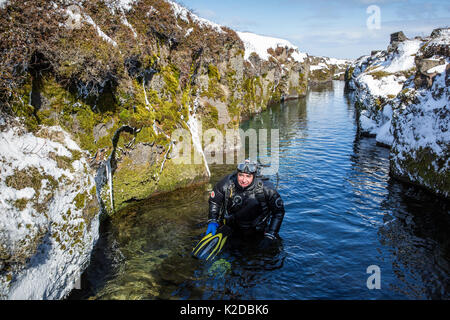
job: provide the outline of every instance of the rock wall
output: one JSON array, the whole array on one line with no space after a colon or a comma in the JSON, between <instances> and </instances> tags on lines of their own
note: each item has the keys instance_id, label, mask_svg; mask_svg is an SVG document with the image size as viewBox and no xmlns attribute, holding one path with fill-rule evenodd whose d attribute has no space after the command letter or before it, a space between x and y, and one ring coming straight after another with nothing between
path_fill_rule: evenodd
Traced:
<instances>
[{"instance_id":1,"label":"rock wall","mask_svg":"<svg viewBox=\"0 0 450 320\"><path fill-rule=\"evenodd\" d=\"M345 72L347 68L352 62L351 60L330 58L328 57L322 57L308 56L310 73L309 74L308 81L310 86L315 86L320 85L325 83L329 83L333 80L345 80Z\"/></svg>"},{"instance_id":2,"label":"rock wall","mask_svg":"<svg viewBox=\"0 0 450 320\"><path fill-rule=\"evenodd\" d=\"M449 126L449 67L450 57L449 52L450 32L448 28L434 30L429 37L408 39L401 33L396 33L391 36L391 42L386 51L373 52L370 56L364 56L356 60L346 71L346 88L355 91L357 109L359 114L358 123L361 134L375 137L378 143L391 149L390 164L391 175L401 180L424 187L437 194L448 198L450 189L449 158L450 139Z\"/></svg>"}]
</instances>

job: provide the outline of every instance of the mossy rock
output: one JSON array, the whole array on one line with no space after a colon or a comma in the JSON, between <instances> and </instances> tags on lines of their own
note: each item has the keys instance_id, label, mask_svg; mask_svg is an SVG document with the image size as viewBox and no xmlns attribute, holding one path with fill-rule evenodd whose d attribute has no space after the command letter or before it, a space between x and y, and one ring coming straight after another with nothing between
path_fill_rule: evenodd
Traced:
<instances>
[{"instance_id":1,"label":"mossy rock","mask_svg":"<svg viewBox=\"0 0 450 320\"><path fill-rule=\"evenodd\" d=\"M427 147L415 151L413 155L409 154L403 154L404 160L400 160L395 157L390 160L391 175L401 180L424 187L435 193L448 197L450 194L450 175L443 169L445 165L445 159L438 159L432 150ZM396 148L392 152L396 153ZM438 168L436 170L434 162Z\"/></svg>"},{"instance_id":2,"label":"mossy rock","mask_svg":"<svg viewBox=\"0 0 450 320\"><path fill-rule=\"evenodd\" d=\"M134 164L131 159L127 158L119 164L113 178L115 209L117 211L127 205L127 202L145 199L159 193L169 192L194 184L204 182L206 178L205 168L204 164L181 164L175 163L169 158L164 164L163 170L160 175L161 162L150 164L150 163L138 165Z\"/></svg>"}]
</instances>

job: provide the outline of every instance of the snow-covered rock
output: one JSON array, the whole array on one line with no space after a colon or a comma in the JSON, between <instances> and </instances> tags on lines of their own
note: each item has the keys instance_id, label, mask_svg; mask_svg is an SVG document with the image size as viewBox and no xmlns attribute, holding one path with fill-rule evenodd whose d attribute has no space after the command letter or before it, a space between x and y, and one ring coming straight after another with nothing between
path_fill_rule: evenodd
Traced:
<instances>
[{"instance_id":1,"label":"snow-covered rock","mask_svg":"<svg viewBox=\"0 0 450 320\"><path fill-rule=\"evenodd\" d=\"M376 128L371 127L369 132L365 126L366 119L359 123L362 134L373 136L380 134L379 140L384 144L392 140L392 136L388 137L390 129L386 124L390 123L391 116L382 116L384 107L394 105L394 100L401 91L407 79L413 76L416 70L415 61L415 56L419 49L425 42L425 40L417 39L404 41L396 44L395 48L391 47L386 51L376 52L369 56L364 56L358 59L347 71L348 82L347 87L350 89L356 89L356 97L360 105L361 110L367 111L363 114L376 124Z\"/></svg>"},{"instance_id":2,"label":"snow-covered rock","mask_svg":"<svg viewBox=\"0 0 450 320\"><path fill-rule=\"evenodd\" d=\"M450 188L450 115L449 98L450 28L435 29L430 36L425 38L405 39L401 37L392 42L386 51L374 52L369 56L364 56L356 60L346 71L346 87L351 90L355 90L356 104L359 115L358 121L360 132L365 135L375 136L378 143L391 148L391 174L395 177L427 188L440 195L449 196Z\"/></svg>"},{"instance_id":3,"label":"snow-covered rock","mask_svg":"<svg viewBox=\"0 0 450 320\"><path fill-rule=\"evenodd\" d=\"M237 32L238 35L244 43L245 49L244 59L249 61L249 58L252 53L256 53L260 58L264 60L268 60L270 56L274 56L269 51L269 49L275 50L279 47L284 48L291 51L290 54L290 59L299 63L303 63L307 57L307 54L302 52L294 45L287 40L271 37L256 34L248 32Z\"/></svg>"},{"instance_id":4,"label":"snow-covered rock","mask_svg":"<svg viewBox=\"0 0 450 320\"><path fill-rule=\"evenodd\" d=\"M93 175L87 174L89 167L81 150L65 131L58 127L43 127L36 133L29 132L14 120L1 119L0 124L0 245L0 299L61 299L70 292L89 262L91 251L98 237L98 210L96 201Z\"/></svg>"},{"instance_id":5,"label":"snow-covered rock","mask_svg":"<svg viewBox=\"0 0 450 320\"><path fill-rule=\"evenodd\" d=\"M400 179L418 184L446 197L450 197L450 88L450 70L448 63L446 70L436 75L431 88L417 88L411 91L408 99L401 103L392 122L392 129L395 135L392 143L390 164L392 174Z\"/></svg>"}]
</instances>

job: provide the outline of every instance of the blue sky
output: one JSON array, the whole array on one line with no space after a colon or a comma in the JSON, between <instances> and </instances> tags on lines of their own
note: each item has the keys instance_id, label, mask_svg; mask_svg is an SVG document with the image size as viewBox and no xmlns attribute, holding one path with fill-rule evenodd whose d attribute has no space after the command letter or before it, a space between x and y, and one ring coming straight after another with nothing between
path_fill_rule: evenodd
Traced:
<instances>
[{"instance_id":1,"label":"blue sky","mask_svg":"<svg viewBox=\"0 0 450 320\"><path fill-rule=\"evenodd\" d=\"M387 49L390 34L397 31L403 31L407 37L422 36L429 35L434 28L450 26L450 0L440 0L423 1L415 0L311 0L307 1L299 0L266 1L244 0L213 1L204 0L179 0L178 2L200 16L212 21L229 27L237 31L246 31L289 40L302 51L314 55L353 59L365 54L369 54L371 50ZM367 14L367 8L372 5L379 7L379 29L368 28L367 21L376 22L373 10Z\"/></svg>"}]
</instances>

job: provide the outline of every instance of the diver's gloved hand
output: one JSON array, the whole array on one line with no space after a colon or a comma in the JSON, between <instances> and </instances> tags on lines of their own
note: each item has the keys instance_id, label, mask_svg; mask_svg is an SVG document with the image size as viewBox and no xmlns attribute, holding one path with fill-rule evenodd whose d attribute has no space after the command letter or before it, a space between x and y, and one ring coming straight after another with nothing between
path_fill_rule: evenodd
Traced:
<instances>
[{"instance_id":1,"label":"diver's gloved hand","mask_svg":"<svg viewBox=\"0 0 450 320\"><path fill-rule=\"evenodd\" d=\"M261 240L261 241L258 247L259 247L259 249L263 250L267 249L271 247L275 244L276 240L276 236L270 233L265 233L264 236L263 240Z\"/></svg>"},{"instance_id":2,"label":"diver's gloved hand","mask_svg":"<svg viewBox=\"0 0 450 320\"><path fill-rule=\"evenodd\" d=\"M218 223L214 222L210 222L208 225L205 235L210 234L208 233L212 233L212 235L215 235L218 227Z\"/></svg>"}]
</instances>

